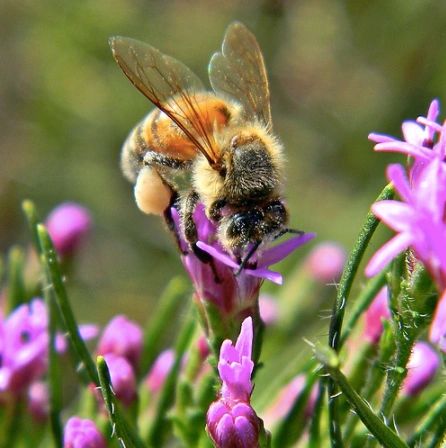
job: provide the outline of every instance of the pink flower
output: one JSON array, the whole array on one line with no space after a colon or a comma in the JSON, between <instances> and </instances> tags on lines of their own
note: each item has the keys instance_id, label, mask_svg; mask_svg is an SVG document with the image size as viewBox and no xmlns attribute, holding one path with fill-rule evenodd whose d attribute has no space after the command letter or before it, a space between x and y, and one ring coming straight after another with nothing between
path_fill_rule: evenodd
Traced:
<instances>
[{"instance_id":1,"label":"pink flower","mask_svg":"<svg viewBox=\"0 0 446 448\"><path fill-rule=\"evenodd\" d=\"M78 417L72 417L66 422L64 433L64 448L106 448L106 442L104 438L93 421L88 419L82 419Z\"/></svg>"},{"instance_id":2,"label":"pink flower","mask_svg":"<svg viewBox=\"0 0 446 448\"><path fill-rule=\"evenodd\" d=\"M343 270L346 258L345 250L339 244L332 242L324 242L312 249L305 262L307 267L313 278L321 283L325 284L329 282L334 282L338 280Z\"/></svg>"},{"instance_id":3,"label":"pink flower","mask_svg":"<svg viewBox=\"0 0 446 448\"><path fill-rule=\"evenodd\" d=\"M146 384L149 389L152 393L159 391L162 387L164 383L167 376L171 370L173 366L175 358L175 353L173 349L166 349L158 356L150 370L146 378Z\"/></svg>"},{"instance_id":4,"label":"pink flower","mask_svg":"<svg viewBox=\"0 0 446 448\"><path fill-rule=\"evenodd\" d=\"M397 232L397 235L376 252L366 267L366 274L371 277L384 268L392 259L411 246L418 259L424 263L442 290L446 287L446 228L445 218L446 196L446 164L435 158L426 165L420 174L416 185L411 190L403 169L400 165L390 165L387 172L389 180L392 181L403 202L392 200L376 202L372 207L373 213L390 227Z\"/></svg>"},{"instance_id":5,"label":"pink flower","mask_svg":"<svg viewBox=\"0 0 446 448\"><path fill-rule=\"evenodd\" d=\"M270 325L274 324L277 320L279 316L279 311L277 301L277 299L273 297L266 294L260 294L259 299L259 310L260 316L265 325Z\"/></svg>"},{"instance_id":6,"label":"pink flower","mask_svg":"<svg viewBox=\"0 0 446 448\"><path fill-rule=\"evenodd\" d=\"M130 320L125 315L117 315L111 320L105 328L99 341L97 351L99 355L113 354L124 357L129 361L132 366L136 369L138 365L142 350L143 340L143 333L141 327L136 323Z\"/></svg>"},{"instance_id":7,"label":"pink flower","mask_svg":"<svg viewBox=\"0 0 446 448\"><path fill-rule=\"evenodd\" d=\"M91 227L91 218L87 209L75 203L68 202L59 205L51 212L47 218L46 223L47 228L56 249L60 256L64 257L72 255L78 248L82 241L88 233Z\"/></svg>"},{"instance_id":8,"label":"pink flower","mask_svg":"<svg viewBox=\"0 0 446 448\"><path fill-rule=\"evenodd\" d=\"M182 261L194 285L197 297L201 301L210 301L218 307L225 315L229 316L254 306L257 300L260 287L264 279L280 284L282 283L282 276L278 273L270 270L269 266L279 262L304 243L313 238L313 234L299 235L275 246L258 250L245 268L240 271L240 266L230 253L225 252L218 240L216 227L206 216L203 205L199 203L194 213L194 220L197 227L198 238L197 247L209 258L209 262L204 262L194 252L190 250L183 236L180 226L177 209L171 208L172 216L176 224L176 230L182 252Z\"/></svg>"},{"instance_id":9,"label":"pink flower","mask_svg":"<svg viewBox=\"0 0 446 448\"><path fill-rule=\"evenodd\" d=\"M402 388L405 395L410 396L418 395L434 378L440 366L440 359L437 353L430 345L425 342L417 342L414 347L408 364L407 365L408 372Z\"/></svg>"},{"instance_id":10,"label":"pink flower","mask_svg":"<svg viewBox=\"0 0 446 448\"><path fill-rule=\"evenodd\" d=\"M225 340L221 347L218 369L222 384L218 399L210 407L207 414L207 429L217 448L240 448L257 447L260 427L260 420L255 413L250 404L250 398L253 386L251 381L251 377L254 366L252 359L252 351L253 333L252 318L248 317L243 321L240 333L235 345L229 340Z\"/></svg>"},{"instance_id":11,"label":"pink flower","mask_svg":"<svg viewBox=\"0 0 446 448\"><path fill-rule=\"evenodd\" d=\"M388 301L388 291L387 287L383 287L377 295L367 310L364 315L364 336L370 343L375 344L379 342L383 329L382 320L389 320L391 316Z\"/></svg>"},{"instance_id":12,"label":"pink flower","mask_svg":"<svg viewBox=\"0 0 446 448\"><path fill-rule=\"evenodd\" d=\"M23 304L13 311L5 320L0 319L0 393L8 391L17 394L22 392L35 380L46 371L47 363L48 334L47 329L47 314L44 302L37 298L28 304Z\"/></svg>"}]
</instances>

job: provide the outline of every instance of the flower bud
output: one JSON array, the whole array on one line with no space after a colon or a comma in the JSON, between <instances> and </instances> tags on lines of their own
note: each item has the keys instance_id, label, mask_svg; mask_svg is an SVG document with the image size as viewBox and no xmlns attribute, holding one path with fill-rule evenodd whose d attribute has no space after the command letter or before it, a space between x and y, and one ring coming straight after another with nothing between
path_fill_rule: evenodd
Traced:
<instances>
[{"instance_id":1,"label":"flower bud","mask_svg":"<svg viewBox=\"0 0 446 448\"><path fill-rule=\"evenodd\" d=\"M136 390L137 387L135 374L133 368L126 358L109 353L105 355L104 358L107 364L109 370L112 388L116 396L124 405L129 406L135 400L137 395Z\"/></svg>"},{"instance_id":2,"label":"flower bud","mask_svg":"<svg viewBox=\"0 0 446 448\"><path fill-rule=\"evenodd\" d=\"M150 370L146 378L146 384L149 389L152 393L159 391L162 387L164 383L166 378L170 371L174 363L175 357L175 353L173 349L165 350L158 356Z\"/></svg>"},{"instance_id":3,"label":"flower bud","mask_svg":"<svg viewBox=\"0 0 446 448\"><path fill-rule=\"evenodd\" d=\"M118 315L111 320L105 328L98 344L97 354L104 355L111 353L116 355L125 357L132 365L136 369L138 365L142 350L143 340L143 332L139 325L122 315Z\"/></svg>"},{"instance_id":4,"label":"flower bud","mask_svg":"<svg viewBox=\"0 0 446 448\"><path fill-rule=\"evenodd\" d=\"M414 396L421 392L433 379L440 365L440 359L436 351L426 342L417 342L414 346L410 359L407 365L408 372L402 387L403 393L407 396Z\"/></svg>"},{"instance_id":5,"label":"flower bud","mask_svg":"<svg viewBox=\"0 0 446 448\"><path fill-rule=\"evenodd\" d=\"M106 443L104 438L96 426L94 422L88 419L82 419L78 417L72 417L66 422L64 433L64 448L106 448Z\"/></svg>"},{"instance_id":6,"label":"flower bud","mask_svg":"<svg viewBox=\"0 0 446 448\"><path fill-rule=\"evenodd\" d=\"M388 303L388 291L386 287L383 287L375 298L367 310L364 315L365 326L364 327L364 336L370 343L375 344L379 342L383 329L382 321L390 318L390 311Z\"/></svg>"},{"instance_id":7,"label":"flower bud","mask_svg":"<svg viewBox=\"0 0 446 448\"><path fill-rule=\"evenodd\" d=\"M339 279L345 264L346 254L342 246L334 242L325 242L316 246L310 253L306 261L306 265L313 278L321 283L335 282Z\"/></svg>"},{"instance_id":8,"label":"flower bud","mask_svg":"<svg viewBox=\"0 0 446 448\"><path fill-rule=\"evenodd\" d=\"M253 409L248 403L239 402L232 406L227 404L223 400L219 400L210 405L207 415L207 431L214 442L217 448L238 448L257 447L260 427L260 421Z\"/></svg>"},{"instance_id":9,"label":"flower bud","mask_svg":"<svg viewBox=\"0 0 446 448\"><path fill-rule=\"evenodd\" d=\"M91 228L91 218L87 209L75 203L68 202L59 205L48 216L46 222L47 229L57 251L61 257L66 257L72 255L78 248L84 238Z\"/></svg>"}]
</instances>

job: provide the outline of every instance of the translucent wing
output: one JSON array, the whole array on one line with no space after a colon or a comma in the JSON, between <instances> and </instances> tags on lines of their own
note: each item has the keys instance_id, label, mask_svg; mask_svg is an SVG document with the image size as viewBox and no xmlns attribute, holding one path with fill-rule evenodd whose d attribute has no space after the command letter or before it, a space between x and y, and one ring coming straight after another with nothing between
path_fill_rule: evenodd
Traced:
<instances>
[{"instance_id":1,"label":"translucent wing","mask_svg":"<svg viewBox=\"0 0 446 448\"><path fill-rule=\"evenodd\" d=\"M215 140L212 133L205 125L196 100L196 94L205 91L203 84L197 76L187 67L177 60L162 53L148 44L132 39L118 36L110 38L110 45L115 59L125 74L130 80L152 103L173 120L206 158L212 167L217 169L218 163L218 152Z\"/></svg>"},{"instance_id":2,"label":"translucent wing","mask_svg":"<svg viewBox=\"0 0 446 448\"><path fill-rule=\"evenodd\" d=\"M258 119L268 127L272 128L270 104L270 98L267 75L262 54L255 36L241 23L235 22L228 27L223 42L221 51L214 54L211 59L209 66L209 76L212 87L217 94L221 93L229 95L240 102L243 106L248 119Z\"/></svg>"}]
</instances>

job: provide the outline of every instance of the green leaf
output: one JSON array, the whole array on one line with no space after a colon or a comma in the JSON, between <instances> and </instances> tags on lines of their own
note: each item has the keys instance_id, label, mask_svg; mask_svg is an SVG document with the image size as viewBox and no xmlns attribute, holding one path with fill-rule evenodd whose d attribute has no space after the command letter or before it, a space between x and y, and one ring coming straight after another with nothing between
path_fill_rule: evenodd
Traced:
<instances>
[{"instance_id":1,"label":"green leaf","mask_svg":"<svg viewBox=\"0 0 446 448\"><path fill-rule=\"evenodd\" d=\"M99 382L95 365L87 348L79 333L79 329L69 302L64 284L63 277L56 252L46 229L43 224L37 224L37 232L39 244L41 251L41 260L46 273L45 279L47 283L43 286L52 290L68 336L69 341L77 358L77 362L85 369L89 377L90 381L99 386Z\"/></svg>"},{"instance_id":2,"label":"green leaf","mask_svg":"<svg viewBox=\"0 0 446 448\"><path fill-rule=\"evenodd\" d=\"M106 407L108 413L113 426L113 433L121 443L121 445L127 448L144 448L145 445L129 422L125 418L120 409L120 406L116 399L112 389L110 375L106 362L102 356L98 356L97 361L97 369L100 386L100 390L102 394Z\"/></svg>"},{"instance_id":3,"label":"green leaf","mask_svg":"<svg viewBox=\"0 0 446 448\"><path fill-rule=\"evenodd\" d=\"M17 246L13 246L10 250L8 256L8 297L7 302L9 311L14 309L26 301L26 295L23 271L24 269L24 255L22 249Z\"/></svg>"},{"instance_id":4,"label":"green leaf","mask_svg":"<svg viewBox=\"0 0 446 448\"><path fill-rule=\"evenodd\" d=\"M141 360L141 366L140 370L141 374L145 374L161 350L162 335L169 329L173 318L184 301L185 295L189 288L188 283L182 278L178 277L171 280L167 286L160 299L157 307L153 315L150 319L145 328L143 348Z\"/></svg>"}]
</instances>

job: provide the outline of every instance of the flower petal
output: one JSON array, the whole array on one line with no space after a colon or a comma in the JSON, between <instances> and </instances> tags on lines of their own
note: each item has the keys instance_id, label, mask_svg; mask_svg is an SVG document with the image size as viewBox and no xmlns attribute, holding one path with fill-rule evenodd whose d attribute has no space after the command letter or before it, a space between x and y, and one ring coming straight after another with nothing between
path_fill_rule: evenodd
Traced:
<instances>
[{"instance_id":1,"label":"flower petal","mask_svg":"<svg viewBox=\"0 0 446 448\"><path fill-rule=\"evenodd\" d=\"M393 238L381 247L373 256L369 261L365 269L366 276L371 277L377 274L389 264L395 257L409 246L412 240L411 235L404 233L400 233Z\"/></svg>"}]
</instances>

